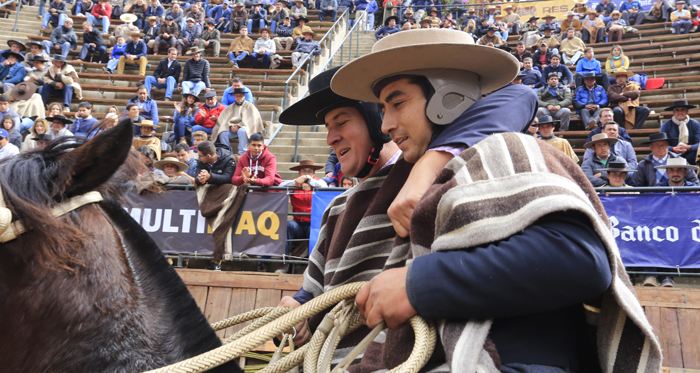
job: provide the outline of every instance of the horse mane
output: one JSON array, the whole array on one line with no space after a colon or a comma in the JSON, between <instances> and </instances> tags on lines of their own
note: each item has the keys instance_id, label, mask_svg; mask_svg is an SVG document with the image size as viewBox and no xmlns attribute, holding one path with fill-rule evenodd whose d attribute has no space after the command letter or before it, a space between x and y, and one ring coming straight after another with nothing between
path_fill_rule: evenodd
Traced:
<instances>
[{"instance_id":1,"label":"horse mane","mask_svg":"<svg viewBox=\"0 0 700 373\"><path fill-rule=\"evenodd\" d=\"M58 159L85 144L87 140L81 137L63 137L49 143L46 147L24 152L0 162L0 185L6 205L13 212L13 220L19 220L31 232L19 236L16 240L24 247L32 247L31 254L36 256L38 264L44 268L74 273L76 268L83 265L75 255L84 250L84 241L89 238L80 230L80 222L76 213L69 213L58 219L52 216L50 208L73 196L66 193L66 185L73 181L70 176L70 170L62 169L63 164ZM143 166L140 161L140 157L132 151L115 174L97 189L106 197L122 202L126 199L126 193L133 188L134 182Z\"/></svg>"}]
</instances>

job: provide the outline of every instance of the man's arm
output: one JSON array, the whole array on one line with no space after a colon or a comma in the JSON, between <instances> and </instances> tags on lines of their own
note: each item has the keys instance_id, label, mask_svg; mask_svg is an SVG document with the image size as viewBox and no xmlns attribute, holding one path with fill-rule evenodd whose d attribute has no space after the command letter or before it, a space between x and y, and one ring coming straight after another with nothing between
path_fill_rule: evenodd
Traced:
<instances>
[{"instance_id":1,"label":"man's arm","mask_svg":"<svg viewBox=\"0 0 700 373\"><path fill-rule=\"evenodd\" d=\"M159 121L159 117L158 110L157 102L155 100L151 99L151 107L150 111L151 119L152 120L154 125L157 126Z\"/></svg>"}]
</instances>

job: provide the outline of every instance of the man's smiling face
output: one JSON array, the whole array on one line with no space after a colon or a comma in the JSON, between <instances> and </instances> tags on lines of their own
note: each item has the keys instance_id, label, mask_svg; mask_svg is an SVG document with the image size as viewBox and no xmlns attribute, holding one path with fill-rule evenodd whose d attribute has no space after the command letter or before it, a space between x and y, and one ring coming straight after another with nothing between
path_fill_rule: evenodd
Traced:
<instances>
[{"instance_id":1,"label":"man's smiling face","mask_svg":"<svg viewBox=\"0 0 700 373\"><path fill-rule=\"evenodd\" d=\"M343 173L348 176L353 177L360 173L366 162L373 145L364 117L356 108L350 107L341 107L329 111L325 116L326 127L328 131L327 142L337 154Z\"/></svg>"}]
</instances>

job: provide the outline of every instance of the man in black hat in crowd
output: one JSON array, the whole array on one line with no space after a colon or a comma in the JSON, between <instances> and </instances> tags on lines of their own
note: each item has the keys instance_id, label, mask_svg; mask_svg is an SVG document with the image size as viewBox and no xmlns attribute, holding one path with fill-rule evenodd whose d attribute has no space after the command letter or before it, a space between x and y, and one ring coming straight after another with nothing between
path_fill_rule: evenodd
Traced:
<instances>
[{"instance_id":1,"label":"man in black hat in crowd","mask_svg":"<svg viewBox=\"0 0 700 373\"><path fill-rule=\"evenodd\" d=\"M385 37L400 31L399 27L397 25L398 17L394 16L390 16L384 21L384 26L379 29L375 32L375 39L379 40Z\"/></svg>"},{"instance_id":2,"label":"man in black hat in crowd","mask_svg":"<svg viewBox=\"0 0 700 373\"><path fill-rule=\"evenodd\" d=\"M6 58L1 56L4 52L11 51L17 53L21 55L26 49L26 48L25 44L17 40L10 39L7 43L10 48L8 49L0 50L0 63L2 63L5 59Z\"/></svg>"},{"instance_id":3,"label":"man in black hat in crowd","mask_svg":"<svg viewBox=\"0 0 700 373\"><path fill-rule=\"evenodd\" d=\"M587 130L591 130L596 127L600 114L602 108L608 104L608 97L603 87L596 84L596 75L592 72L587 72L583 74L583 80L584 84L577 88L573 104Z\"/></svg>"},{"instance_id":4,"label":"man in black hat in crowd","mask_svg":"<svg viewBox=\"0 0 700 373\"><path fill-rule=\"evenodd\" d=\"M689 104L687 100L674 101L673 105L663 110L666 111L673 111L673 117L662 124L660 132L666 133L669 138L675 138L679 140L678 144L674 146L670 146L669 150L683 157L692 165L696 164L696 159L698 152L698 143L700 143L700 122L691 118L688 113L690 109L696 108L697 106Z\"/></svg>"},{"instance_id":5,"label":"man in black hat in crowd","mask_svg":"<svg viewBox=\"0 0 700 373\"><path fill-rule=\"evenodd\" d=\"M626 183L626 181L630 173L637 171L632 167L628 167L628 165L625 161L620 160L616 161L611 161L607 163L607 167L597 171L606 172L607 179L607 183L601 187L614 187L618 188L623 187L632 187Z\"/></svg>"},{"instance_id":6,"label":"man in black hat in crowd","mask_svg":"<svg viewBox=\"0 0 700 373\"><path fill-rule=\"evenodd\" d=\"M661 132L650 135L649 141L640 144L649 146L652 152L638 164L637 170L630 181L630 185L635 186L655 186L668 180L668 176L665 169L654 167L667 165L669 159L679 158L680 156L675 153L669 151L669 149L678 144L678 139L669 137L666 132ZM697 175L689 169L684 179L698 185L699 181Z\"/></svg>"},{"instance_id":7,"label":"man in black hat in crowd","mask_svg":"<svg viewBox=\"0 0 700 373\"><path fill-rule=\"evenodd\" d=\"M99 62L102 63L106 63L108 59L107 48L105 44L101 33L90 24L91 23L86 21L81 24L84 31L82 36L83 38L83 44L77 60L85 60L88 53L98 53L100 57Z\"/></svg>"},{"instance_id":8,"label":"man in black hat in crowd","mask_svg":"<svg viewBox=\"0 0 700 373\"><path fill-rule=\"evenodd\" d=\"M183 77L181 86L177 90L181 90L183 94L187 94L191 93L197 97L202 90L208 91L212 88L209 79L210 65L208 61L201 56L202 51L199 47L195 46L187 52L193 56L186 61L183 71Z\"/></svg>"},{"instance_id":9,"label":"man in black hat in crowd","mask_svg":"<svg viewBox=\"0 0 700 373\"><path fill-rule=\"evenodd\" d=\"M49 96L63 96L64 113L70 111L70 105L74 93L78 99L82 99L82 92L79 83L79 78L76 71L68 62L63 55L57 54L52 57L52 65L44 76L44 84L40 89L39 93L41 94L44 104L47 104Z\"/></svg>"},{"instance_id":10,"label":"man in black hat in crowd","mask_svg":"<svg viewBox=\"0 0 700 373\"><path fill-rule=\"evenodd\" d=\"M499 35L496 34L497 29L490 24L486 30L486 35L484 35L478 40L478 44L483 45L487 45L498 46L504 44L504 42Z\"/></svg>"},{"instance_id":11,"label":"man in black hat in crowd","mask_svg":"<svg viewBox=\"0 0 700 373\"><path fill-rule=\"evenodd\" d=\"M526 76L526 75L523 71L519 72L517 76L516 76L512 82L512 84L522 84L522 78Z\"/></svg>"},{"instance_id":12,"label":"man in black hat in crowd","mask_svg":"<svg viewBox=\"0 0 700 373\"><path fill-rule=\"evenodd\" d=\"M54 139L57 139L61 137L67 137L74 136L73 133L68 130L68 126L70 126L73 122L64 116L62 115L54 115L56 116L44 118L51 123L51 133Z\"/></svg>"},{"instance_id":13,"label":"man in black hat in crowd","mask_svg":"<svg viewBox=\"0 0 700 373\"><path fill-rule=\"evenodd\" d=\"M229 105L217 115L216 125L212 128L212 139L218 144L222 144L226 146L230 146L230 138L238 138L238 155L244 155L248 149L248 144L250 137L254 134L264 132L264 126L260 114L255 105L245 99L246 95L246 88L238 87L233 89L234 102Z\"/></svg>"},{"instance_id":14,"label":"man in black hat in crowd","mask_svg":"<svg viewBox=\"0 0 700 373\"><path fill-rule=\"evenodd\" d=\"M560 127L560 121L553 118L549 115L545 115L537 118L536 122L532 123L530 127L536 127L540 133L539 138L561 151L569 157L575 162L578 163L579 159L568 141L553 134L555 131L559 131Z\"/></svg>"},{"instance_id":15,"label":"man in black hat in crowd","mask_svg":"<svg viewBox=\"0 0 700 373\"><path fill-rule=\"evenodd\" d=\"M31 69L33 66L33 57L39 55L43 56L43 57L47 63L50 59L50 56L43 51L43 47L41 43L37 41L31 40L27 43L31 51L25 55L25 59L22 63L25 67Z\"/></svg>"},{"instance_id":16,"label":"man in black hat in crowd","mask_svg":"<svg viewBox=\"0 0 700 373\"><path fill-rule=\"evenodd\" d=\"M0 93L6 92L10 92L15 85L23 81L27 71L21 63L25 59L22 55L18 53L10 51L2 52L2 57L6 58L0 65Z\"/></svg>"}]
</instances>

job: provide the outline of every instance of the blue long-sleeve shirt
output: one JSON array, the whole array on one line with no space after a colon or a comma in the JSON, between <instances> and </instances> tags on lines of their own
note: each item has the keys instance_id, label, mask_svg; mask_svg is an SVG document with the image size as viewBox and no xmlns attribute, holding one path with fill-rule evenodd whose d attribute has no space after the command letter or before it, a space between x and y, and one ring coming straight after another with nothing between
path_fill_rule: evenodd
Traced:
<instances>
[{"instance_id":1,"label":"blue long-sleeve shirt","mask_svg":"<svg viewBox=\"0 0 700 373\"><path fill-rule=\"evenodd\" d=\"M620 11L621 12L629 10L634 7L638 8L637 9L637 10L641 10L642 8L638 0L633 0L630 2L624 2L621 4L619 9Z\"/></svg>"},{"instance_id":2,"label":"blue long-sleeve shirt","mask_svg":"<svg viewBox=\"0 0 700 373\"><path fill-rule=\"evenodd\" d=\"M134 55L136 59L140 58L141 57L147 57L147 46L143 41L139 40L138 44L134 45L133 41L127 43L124 55Z\"/></svg>"},{"instance_id":3,"label":"blue long-sleeve shirt","mask_svg":"<svg viewBox=\"0 0 700 373\"><path fill-rule=\"evenodd\" d=\"M601 65L598 60L594 58L590 61L586 58L582 58L577 62L576 69L576 73L580 73L582 74L586 72L594 72L597 74L601 74Z\"/></svg>"},{"instance_id":4,"label":"blue long-sleeve shirt","mask_svg":"<svg viewBox=\"0 0 700 373\"><path fill-rule=\"evenodd\" d=\"M98 120L91 116L91 117L86 119L80 118L76 119L71 126L70 131L76 136L80 136L85 137L89 134L91 129L98 124Z\"/></svg>"},{"instance_id":5,"label":"blue long-sleeve shirt","mask_svg":"<svg viewBox=\"0 0 700 373\"><path fill-rule=\"evenodd\" d=\"M0 65L0 80L4 80L4 83L8 83L17 84L22 82L27 72L25 68L21 63L18 62L12 65Z\"/></svg>"},{"instance_id":6,"label":"blue long-sleeve shirt","mask_svg":"<svg viewBox=\"0 0 700 373\"><path fill-rule=\"evenodd\" d=\"M399 32L400 30L398 26L394 26L393 28L387 25L382 27L375 32L375 38L378 40L385 36L383 35L385 34L393 34Z\"/></svg>"},{"instance_id":7,"label":"blue long-sleeve shirt","mask_svg":"<svg viewBox=\"0 0 700 373\"><path fill-rule=\"evenodd\" d=\"M687 124L688 132L688 138L687 145L691 145L691 149L689 152L693 154L697 154L698 148L700 141L700 122L694 119L690 119ZM678 139L680 133L679 126L673 123L672 119L663 123L661 127L660 132L667 134L669 138L674 138ZM673 146L669 146L669 151L673 151Z\"/></svg>"},{"instance_id":8,"label":"blue long-sleeve shirt","mask_svg":"<svg viewBox=\"0 0 700 373\"><path fill-rule=\"evenodd\" d=\"M187 127L191 127L195 125L196 124L194 119L197 113L199 108L195 106L195 108L190 115L182 115L179 111L175 111L173 118L173 122L176 123L181 119L185 125Z\"/></svg>"},{"instance_id":9,"label":"blue long-sleeve shirt","mask_svg":"<svg viewBox=\"0 0 700 373\"><path fill-rule=\"evenodd\" d=\"M367 9L368 5L368 0L354 0L354 3L356 11L359 11Z\"/></svg>"},{"instance_id":10,"label":"blue long-sleeve shirt","mask_svg":"<svg viewBox=\"0 0 700 373\"><path fill-rule=\"evenodd\" d=\"M119 59L121 56L125 54L126 48L126 44L121 45L117 44L113 47L110 57L113 59Z\"/></svg>"},{"instance_id":11,"label":"blue long-sleeve shirt","mask_svg":"<svg viewBox=\"0 0 700 373\"><path fill-rule=\"evenodd\" d=\"M542 75L540 71L533 68L529 70L522 70L522 72L526 74L522 79L522 84L526 86L531 86L534 88L539 88L543 86L543 79Z\"/></svg>"},{"instance_id":12,"label":"blue long-sleeve shirt","mask_svg":"<svg viewBox=\"0 0 700 373\"><path fill-rule=\"evenodd\" d=\"M159 122L158 107L156 101L151 99L150 97L144 102L139 101L138 96L131 98L127 104L134 103L138 105L140 110L140 115L143 119L152 120L153 124L157 126ZM126 116L126 108L123 114L123 116Z\"/></svg>"},{"instance_id":13,"label":"blue long-sleeve shirt","mask_svg":"<svg viewBox=\"0 0 700 373\"><path fill-rule=\"evenodd\" d=\"M372 0L369 4L367 8L367 12L373 14L377 12L379 8L377 2L374 0Z\"/></svg>"},{"instance_id":14,"label":"blue long-sleeve shirt","mask_svg":"<svg viewBox=\"0 0 700 373\"><path fill-rule=\"evenodd\" d=\"M225 89L223 94L221 104L225 106L229 106L231 104L235 102L233 91L233 87L229 87ZM245 100L253 104L254 104L254 97L251 90L248 87L244 86L245 94Z\"/></svg>"},{"instance_id":15,"label":"blue long-sleeve shirt","mask_svg":"<svg viewBox=\"0 0 700 373\"><path fill-rule=\"evenodd\" d=\"M315 55L321 54L321 48L318 42L311 40L302 39L297 45L295 49L295 52L303 53L307 53Z\"/></svg>"}]
</instances>

